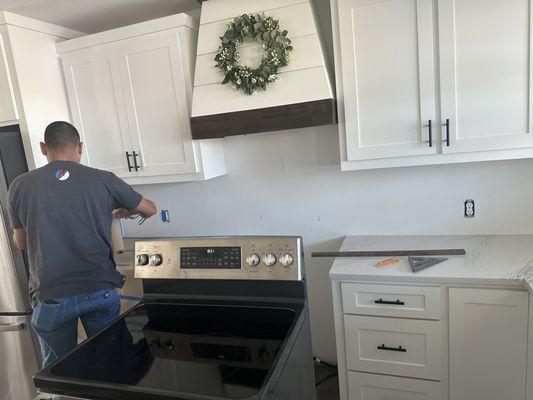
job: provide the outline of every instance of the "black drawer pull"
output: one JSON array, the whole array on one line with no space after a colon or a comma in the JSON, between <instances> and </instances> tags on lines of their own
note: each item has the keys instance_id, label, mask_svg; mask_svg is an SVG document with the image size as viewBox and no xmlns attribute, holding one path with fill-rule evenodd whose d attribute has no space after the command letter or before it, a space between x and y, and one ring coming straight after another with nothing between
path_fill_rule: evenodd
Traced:
<instances>
[{"instance_id":1,"label":"black drawer pull","mask_svg":"<svg viewBox=\"0 0 533 400\"><path fill-rule=\"evenodd\" d=\"M133 151L132 154L133 155L134 167L132 167L136 170L134 171L138 171L139 170L139 166L137 160L137 156L140 155L135 152L137 151Z\"/></svg>"},{"instance_id":2,"label":"black drawer pull","mask_svg":"<svg viewBox=\"0 0 533 400\"><path fill-rule=\"evenodd\" d=\"M130 159L131 155L127 150L126 152L126 156L127 160L128 170L130 173L132 170L131 162Z\"/></svg>"},{"instance_id":3,"label":"black drawer pull","mask_svg":"<svg viewBox=\"0 0 533 400\"><path fill-rule=\"evenodd\" d=\"M446 133L445 143L447 147L450 147L450 119L446 119L445 121L445 125Z\"/></svg>"},{"instance_id":4,"label":"black drawer pull","mask_svg":"<svg viewBox=\"0 0 533 400\"><path fill-rule=\"evenodd\" d=\"M376 347L378 350L382 350L400 352L407 352L407 349L401 346L395 347L389 347L384 344L381 345Z\"/></svg>"},{"instance_id":5,"label":"black drawer pull","mask_svg":"<svg viewBox=\"0 0 533 400\"><path fill-rule=\"evenodd\" d=\"M395 301L387 301L380 298L380 299L374 301L376 305L377 304L381 304L394 305L405 305L405 302L399 300L399 299Z\"/></svg>"},{"instance_id":6,"label":"black drawer pull","mask_svg":"<svg viewBox=\"0 0 533 400\"><path fill-rule=\"evenodd\" d=\"M428 125L429 143L429 147L433 147L432 128L432 120L430 120L428 121Z\"/></svg>"}]
</instances>

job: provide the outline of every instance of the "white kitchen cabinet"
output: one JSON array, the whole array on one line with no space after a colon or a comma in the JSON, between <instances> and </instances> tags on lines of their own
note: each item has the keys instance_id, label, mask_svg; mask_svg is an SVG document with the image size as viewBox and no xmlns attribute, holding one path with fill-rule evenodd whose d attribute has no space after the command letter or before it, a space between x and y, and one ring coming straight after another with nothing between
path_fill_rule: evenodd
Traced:
<instances>
[{"instance_id":1,"label":"white kitchen cabinet","mask_svg":"<svg viewBox=\"0 0 533 400\"><path fill-rule=\"evenodd\" d=\"M369 374L365 373L349 372L348 377L350 400L442 400L442 396L441 383L412 379L389 376Z\"/></svg>"},{"instance_id":2,"label":"white kitchen cabinet","mask_svg":"<svg viewBox=\"0 0 533 400\"><path fill-rule=\"evenodd\" d=\"M331 0L332 13L342 169L347 170L523 158L533 158L533 115L532 100L531 34L530 0L464 0ZM429 147L429 119L432 123L433 146Z\"/></svg>"},{"instance_id":3,"label":"white kitchen cabinet","mask_svg":"<svg viewBox=\"0 0 533 400\"><path fill-rule=\"evenodd\" d=\"M533 147L533 111L530 94L532 69L530 60L531 32L530 0L471 0L467 1L439 0L439 30L442 121L449 119L449 143L443 146L443 153L465 152Z\"/></svg>"},{"instance_id":4,"label":"white kitchen cabinet","mask_svg":"<svg viewBox=\"0 0 533 400\"><path fill-rule=\"evenodd\" d=\"M48 23L3 11L0 11L0 126L19 125L29 170L45 165L47 161L41 152L39 144L43 139L44 130L49 123L58 120L71 121L61 66L55 51L55 43L81 36L82 33Z\"/></svg>"},{"instance_id":5,"label":"white kitchen cabinet","mask_svg":"<svg viewBox=\"0 0 533 400\"><path fill-rule=\"evenodd\" d=\"M188 99L186 87L192 83L186 79L179 49L178 33L172 32L131 39L122 44L118 49L118 54L129 122L131 128L133 147L140 152L141 175L146 176L180 174L197 172L193 141L190 134Z\"/></svg>"},{"instance_id":6,"label":"white kitchen cabinet","mask_svg":"<svg viewBox=\"0 0 533 400\"><path fill-rule=\"evenodd\" d=\"M126 116L125 102L120 81L118 58L114 46L95 46L95 47L65 54L62 58L66 84L68 90L73 122L78 129L85 148L83 162L91 166L110 171L123 178L134 176L137 173L128 167L127 155L132 166L131 154L133 147Z\"/></svg>"},{"instance_id":7,"label":"white kitchen cabinet","mask_svg":"<svg viewBox=\"0 0 533 400\"><path fill-rule=\"evenodd\" d=\"M526 368L528 325L528 294L523 292L504 290L460 288L451 288L449 292L450 302L449 310L450 320L450 400L469 400L473 399L494 400L524 400L526 387Z\"/></svg>"},{"instance_id":8,"label":"white kitchen cabinet","mask_svg":"<svg viewBox=\"0 0 533 400\"><path fill-rule=\"evenodd\" d=\"M422 321L347 315L344 319L346 342L347 368L351 371L362 371L410 377L430 379L440 381L442 368L441 359L441 323L437 321Z\"/></svg>"},{"instance_id":9,"label":"white kitchen cabinet","mask_svg":"<svg viewBox=\"0 0 533 400\"><path fill-rule=\"evenodd\" d=\"M220 139L197 142L192 140L189 123L195 53L196 23L192 18L184 14L171 16L80 38L58 44L56 48L61 55L74 123L81 130L87 149L87 157L84 161L91 166L111 171L122 177L130 184L141 184L191 181L211 178L225 173L223 149Z\"/></svg>"},{"instance_id":10,"label":"white kitchen cabinet","mask_svg":"<svg viewBox=\"0 0 533 400\"><path fill-rule=\"evenodd\" d=\"M436 154L435 139L429 137L435 122L434 64L433 38L433 0L341 0L339 4L339 18L340 48L342 55L343 86L345 115L347 155L348 160L374 159L378 158Z\"/></svg>"},{"instance_id":11,"label":"white kitchen cabinet","mask_svg":"<svg viewBox=\"0 0 533 400\"><path fill-rule=\"evenodd\" d=\"M0 122L13 121L18 119L18 113L13 88L8 62L4 41L4 34L0 34Z\"/></svg>"}]
</instances>

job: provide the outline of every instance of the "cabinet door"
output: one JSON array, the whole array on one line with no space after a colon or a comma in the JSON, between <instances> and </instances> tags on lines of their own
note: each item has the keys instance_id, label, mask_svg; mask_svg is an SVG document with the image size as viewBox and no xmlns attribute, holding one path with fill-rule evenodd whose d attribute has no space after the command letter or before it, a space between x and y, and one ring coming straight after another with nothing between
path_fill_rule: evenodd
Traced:
<instances>
[{"instance_id":1,"label":"cabinet door","mask_svg":"<svg viewBox=\"0 0 533 400\"><path fill-rule=\"evenodd\" d=\"M435 126L434 62L433 0L339 0L339 24L344 96L347 158L353 160L432 154L436 154L435 128L433 132L432 148L429 142L429 119Z\"/></svg>"},{"instance_id":2,"label":"cabinet door","mask_svg":"<svg viewBox=\"0 0 533 400\"><path fill-rule=\"evenodd\" d=\"M0 34L0 122L10 121L18 119L18 113L15 101L8 63L4 40L4 34Z\"/></svg>"},{"instance_id":3,"label":"cabinet door","mask_svg":"<svg viewBox=\"0 0 533 400\"><path fill-rule=\"evenodd\" d=\"M493 400L525 400L528 317L528 294L524 292L501 290L475 289L453 289L449 290L450 308L450 380L451 400L470 400L474 399Z\"/></svg>"},{"instance_id":4,"label":"cabinet door","mask_svg":"<svg viewBox=\"0 0 533 400\"><path fill-rule=\"evenodd\" d=\"M507 149L533 146L531 94L531 27L530 0L439 0L439 18L442 120L449 119L450 146L444 145L443 152L462 152ZM440 132L446 137L446 128Z\"/></svg>"},{"instance_id":5,"label":"cabinet door","mask_svg":"<svg viewBox=\"0 0 533 400\"><path fill-rule=\"evenodd\" d=\"M62 58L69 101L74 124L78 128L85 147L84 163L94 167L110 171L121 177L128 177L137 175L134 171L130 172L126 152L131 152L133 148L128 128L125 108L120 81L116 52L114 48L109 46L99 46L64 54Z\"/></svg>"},{"instance_id":6,"label":"cabinet door","mask_svg":"<svg viewBox=\"0 0 533 400\"><path fill-rule=\"evenodd\" d=\"M349 400L442 400L442 396L441 383L412 379L380 375L352 372L348 372L349 394Z\"/></svg>"},{"instance_id":7,"label":"cabinet door","mask_svg":"<svg viewBox=\"0 0 533 400\"><path fill-rule=\"evenodd\" d=\"M178 33L174 31L169 33L150 35L125 41L119 48L119 56L122 80L125 94L129 125L132 132L132 138L135 150L140 153L141 170L138 175L143 176L193 173L197 172L194 147L190 131L189 120L190 119L188 94L191 89L186 87L191 84L190 79L186 80L180 52Z\"/></svg>"}]
</instances>

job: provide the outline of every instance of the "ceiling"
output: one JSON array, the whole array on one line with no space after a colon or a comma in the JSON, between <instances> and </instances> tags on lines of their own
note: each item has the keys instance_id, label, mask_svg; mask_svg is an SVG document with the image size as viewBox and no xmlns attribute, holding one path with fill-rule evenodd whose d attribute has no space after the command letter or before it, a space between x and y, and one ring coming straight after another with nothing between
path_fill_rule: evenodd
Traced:
<instances>
[{"instance_id":1,"label":"ceiling","mask_svg":"<svg viewBox=\"0 0 533 400\"><path fill-rule=\"evenodd\" d=\"M87 33L94 33L177 13L191 11L201 7L196 0L0 0L0 10L8 11Z\"/></svg>"}]
</instances>

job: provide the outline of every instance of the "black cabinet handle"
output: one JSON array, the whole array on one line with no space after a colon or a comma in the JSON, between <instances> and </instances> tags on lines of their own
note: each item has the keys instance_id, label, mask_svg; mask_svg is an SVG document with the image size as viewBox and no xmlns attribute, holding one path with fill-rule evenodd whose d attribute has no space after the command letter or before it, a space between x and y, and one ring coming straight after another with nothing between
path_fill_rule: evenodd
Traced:
<instances>
[{"instance_id":1,"label":"black cabinet handle","mask_svg":"<svg viewBox=\"0 0 533 400\"><path fill-rule=\"evenodd\" d=\"M445 142L447 147L451 146L450 145L450 119L446 119L445 123L446 137Z\"/></svg>"},{"instance_id":2,"label":"black cabinet handle","mask_svg":"<svg viewBox=\"0 0 533 400\"><path fill-rule=\"evenodd\" d=\"M392 351L399 352L403 352L403 353L407 352L407 349L401 346L401 345L397 347L389 347L384 344L381 345L376 347L379 350Z\"/></svg>"},{"instance_id":3,"label":"black cabinet handle","mask_svg":"<svg viewBox=\"0 0 533 400\"><path fill-rule=\"evenodd\" d=\"M137 154L134 150L133 152L132 155L133 153L134 167L135 171L138 171L139 170L139 166L137 160L137 156L140 154Z\"/></svg>"},{"instance_id":4,"label":"black cabinet handle","mask_svg":"<svg viewBox=\"0 0 533 400\"><path fill-rule=\"evenodd\" d=\"M131 155L127 150L126 152L126 156L127 160L128 170L130 173L132 170L132 168L130 160Z\"/></svg>"},{"instance_id":5,"label":"black cabinet handle","mask_svg":"<svg viewBox=\"0 0 533 400\"><path fill-rule=\"evenodd\" d=\"M428 121L428 125L429 143L429 147L433 147L432 132L432 120L430 120Z\"/></svg>"},{"instance_id":6,"label":"black cabinet handle","mask_svg":"<svg viewBox=\"0 0 533 400\"><path fill-rule=\"evenodd\" d=\"M405 302L401 301L398 299L395 301L387 301L380 298L380 299L374 301L375 304L379 304L396 305L405 305Z\"/></svg>"}]
</instances>

